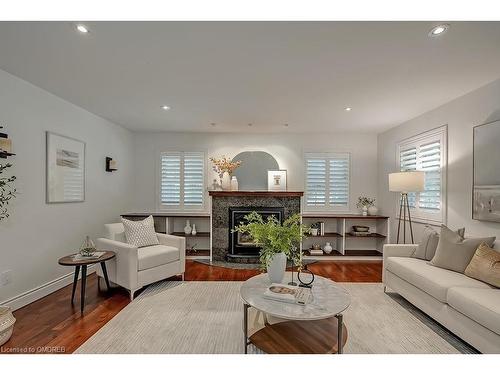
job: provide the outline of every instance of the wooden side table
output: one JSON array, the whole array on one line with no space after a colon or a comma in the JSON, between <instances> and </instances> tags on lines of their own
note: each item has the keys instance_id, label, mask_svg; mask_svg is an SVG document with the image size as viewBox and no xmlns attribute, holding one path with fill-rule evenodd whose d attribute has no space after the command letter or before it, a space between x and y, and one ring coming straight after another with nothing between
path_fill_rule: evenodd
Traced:
<instances>
[{"instance_id":1,"label":"wooden side table","mask_svg":"<svg viewBox=\"0 0 500 375\"><path fill-rule=\"evenodd\" d=\"M81 286L81 313L83 314L85 303L85 291L86 287L87 267L90 265L100 263L105 280L108 291L110 287L105 261L112 259L117 255L111 251L106 251L102 256L98 258L88 259L77 259L73 258L75 254L69 255L59 259L58 262L60 265L67 266L74 266L75 270L72 291L71 303L73 304L80 268L82 269Z\"/></svg>"}]
</instances>

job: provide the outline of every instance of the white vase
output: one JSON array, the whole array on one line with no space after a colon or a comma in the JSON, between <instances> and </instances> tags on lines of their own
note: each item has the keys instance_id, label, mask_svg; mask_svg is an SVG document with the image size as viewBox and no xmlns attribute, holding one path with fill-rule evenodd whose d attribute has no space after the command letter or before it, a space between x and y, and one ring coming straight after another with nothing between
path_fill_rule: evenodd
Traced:
<instances>
[{"instance_id":1,"label":"white vase","mask_svg":"<svg viewBox=\"0 0 500 375\"><path fill-rule=\"evenodd\" d=\"M222 190L227 191L231 190L231 180L230 176L228 172L224 172L222 177L221 180L221 184Z\"/></svg>"},{"instance_id":2,"label":"white vase","mask_svg":"<svg viewBox=\"0 0 500 375\"><path fill-rule=\"evenodd\" d=\"M192 231L191 233L194 237L197 233L196 226L194 223L192 226Z\"/></svg>"},{"instance_id":3,"label":"white vase","mask_svg":"<svg viewBox=\"0 0 500 375\"><path fill-rule=\"evenodd\" d=\"M378 208L375 206L370 206L368 209L368 215L373 216L377 215L378 211Z\"/></svg>"},{"instance_id":4,"label":"white vase","mask_svg":"<svg viewBox=\"0 0 500 375\"><path fill-rule=\"evenodd\" d=\"M267 267L267 272L271 283L281 283L283 280L285 274L286 264L287 259L285 253L276 253Z\"/></svg>"},{"instance_id":5,"label":"white vase","mask_svg":"<svg viewBox=\"0 0 500 375\"><path fill-rule=\"evenodd\" d=\"M230 184L231 191L238 191L239 189L238 181L236 177L237 176L232 176Z\"/></svg>"},{"instance_id":6,"label":"white vase","mask_svg":"<svg viewBox=\"0 0 500 375\"><path fill-rule=\"evenodd\" d=\"M368 214L368 208L365 206L363 206L362 209L362 216L367 216Z\"/></svg>"},{"instance_id":7,"label":"white vase","mask_svg":"<svg viewBox=\"0 0 500 375\"><path fill-rule=\"evenodd\" d=\"M192 230L190 223L190 222L188 219L186 222L186 226L184 228L184 233L187 235L191 234Z\"/></svg>"},{"instance_id":8,"label":"white vase","mask_svg":"<svg viewBox=\"0 0 500 375\"><path fill-rule=\"evenodd\" d=\"M330 254L331 253L333 249L330 243L331 242L326 242L326 244L323 249L323 250L326 254Z\"/></svg>"}]
</instances>

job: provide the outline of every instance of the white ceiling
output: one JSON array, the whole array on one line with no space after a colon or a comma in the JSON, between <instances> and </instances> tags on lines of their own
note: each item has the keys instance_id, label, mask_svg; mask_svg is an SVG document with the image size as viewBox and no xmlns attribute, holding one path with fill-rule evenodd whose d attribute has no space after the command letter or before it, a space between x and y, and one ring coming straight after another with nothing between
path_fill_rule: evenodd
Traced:
<instances>
[{"instance_id":1,"label":"white ceiling","mask_svg":"<svg viewBox=\"0 0 500 375\"><path fill-rule=\"evenodd\" d=\"M294 132L341 131L380 132L432 109L500 77L500 22L452 22L448 32L437 38L427 37L434 22L88 22L89 35L78 34L71 22L0 22L0 68L94 113L133 130L168 131ZM165 103L171 107L170 112L160 109ZM346 106L354 108L350 113L343 110Z\"/></svg>"}]
</instances>

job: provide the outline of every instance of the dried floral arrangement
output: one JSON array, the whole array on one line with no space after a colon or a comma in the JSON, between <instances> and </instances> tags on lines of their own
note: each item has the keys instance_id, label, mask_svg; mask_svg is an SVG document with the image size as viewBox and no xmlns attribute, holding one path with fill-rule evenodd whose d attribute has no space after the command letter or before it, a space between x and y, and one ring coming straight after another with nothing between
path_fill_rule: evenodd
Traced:
<instances>
[{"instance_id":1,"label":"dried floral arrangement","mask_svg":"<svg viewBox=\"0 0 500 375\"><path fill-rule=\"evenodd\" d=\"M358 197L358 201L356 205L357 209L361 209L366 206L368 208L374 206L375 202L376 199L363 196L359 196L361 197Z\"/></svg>"},{"instance_id":2,"label":"dried floral arrangement","mask_svg":"<svg viewBox=\"0 0 500 375\"><path fill-rule=\"evenodd\" d=\"M211 156L210 160L213 164L213 171L217 173L221 179L223 175L226 171L230 175L241 165L241 161L238 161L234 162L226 157L227 156L223 156L223 157L219 159L212 157Z\"/></svg>"},{"instance_id":3,"label":"dried floral arrangement","mask_svg":"<svg viewBox=\"0 0 500 375\"><path fill-rule=\"evenodd\" d=\"M16 195L16 189L11 185L16 179L15 175L10 177L0 177L0 220L10 217L6 207L11 199L13 199ZM0 164L0 175L8 168L12 167L12 164L8 163L4 164Z\"/></svg>"}]
</instances>

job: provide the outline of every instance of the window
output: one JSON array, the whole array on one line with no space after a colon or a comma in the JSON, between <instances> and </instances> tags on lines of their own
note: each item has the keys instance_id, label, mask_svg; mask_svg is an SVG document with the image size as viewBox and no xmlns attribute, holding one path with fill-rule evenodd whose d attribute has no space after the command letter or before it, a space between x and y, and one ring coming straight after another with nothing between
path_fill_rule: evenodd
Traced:
<instances>
[{"instance_id":1,"label":"window","mask_svg":"<svg viewBox=\"0 0 500 375\"><path fill-rule=\"evenodd\" d=\"M204 208L205 194L205 154L202 152L165 152L161 154L160 185L160 205L162 209L195 210L200 210Z\"/></svg>"},{"instance_id":2,"label":"window","mask_svg":"<svg viewBox=\"0 0 500 375\"><path fill-rule=\"evenodd\" d=\"M344 211L349 209L350 156L348 153L305 153L305 182L306 188L305 209L312 211L333 211L335 210Z\"/></svg>"},{"instance_id":3,"label":"window","mask_svg":"<svg viewBox=\"0 0 500 375\"><path fill-rule=\"evenodd\" d=\"M444 223L446 216L446 176L447 150L446 146L447 134L447 126L438 128L400 142L398 146L398 166L400 171L425 171L425 182L424 191L416 193L409 193L408 198L411 211L413 218L440 223Z\"/></svg>"}]
</instances>

